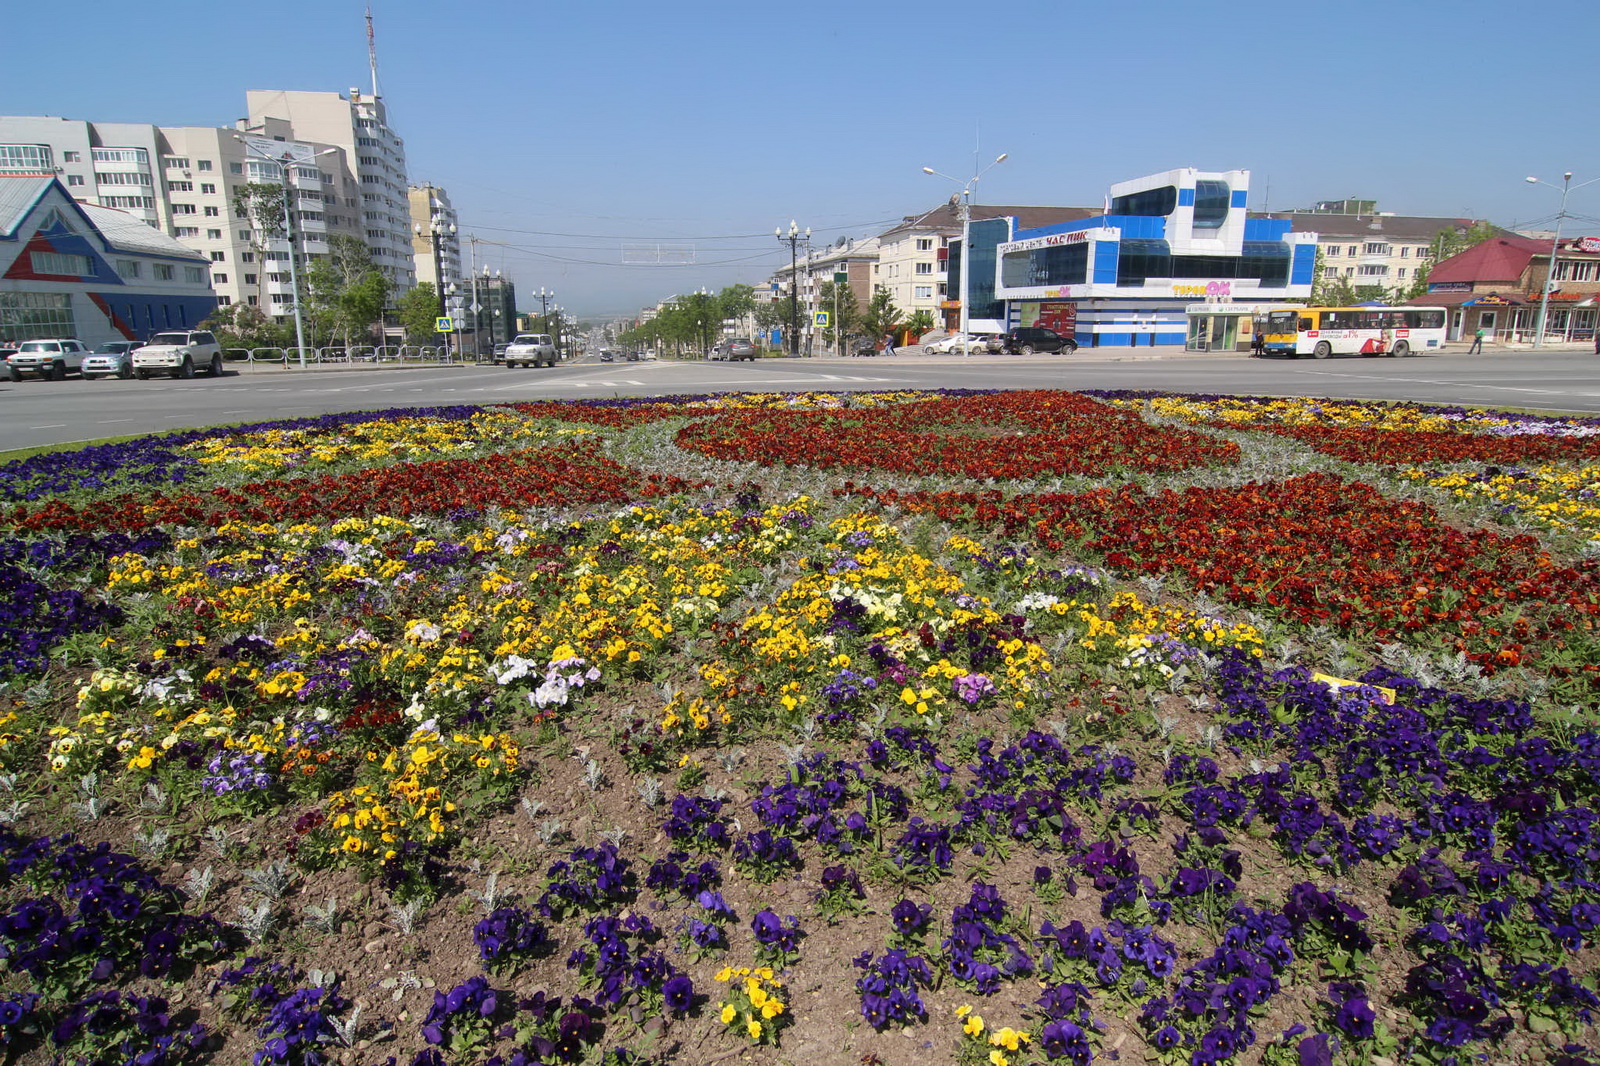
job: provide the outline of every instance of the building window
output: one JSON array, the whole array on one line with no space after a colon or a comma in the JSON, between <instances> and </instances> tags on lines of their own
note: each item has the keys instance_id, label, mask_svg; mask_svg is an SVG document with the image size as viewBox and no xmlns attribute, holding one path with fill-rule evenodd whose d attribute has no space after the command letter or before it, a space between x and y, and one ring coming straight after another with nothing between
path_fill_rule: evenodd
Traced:
<instances>
[{"instance_id":1,"label":"building window","mask_svg":"<svg viewBox=\"0 0 1600 1066\"><path fill-rule=\"evenodd\" d=\"M1400 258L1408 258L1410 253L1410 246L1402 246L1399 251Z\"/></svg>"},{"instance_id":2,"label":"building window","mask_svg":"<svg viewBox=\"0 0 1600 1066\"><path fill-rule=\"evenodd\" d=\"M212 171L213 167L212 161L205 159L201 159L197 161L197 170L204 172Z\"/></svg>"},{"instance_id":3,"label":"building window","mask_svg":"<svg viewBox=\"0 0 1600 1066\"><path fill-rule=\"evenodd\" d=\"M1595 261L1584 261L1562 260L1557 259L1554 277L1557 280L1586 281L1594 280Z\"/></svg>"},{"instance_id":4,"label":"building window","mask_svg":"<svg viewBox=\"0 0 1600 1066\"><path fill-rule=\"evenodd\" d=\"M81 162L81 153L77 151L63 151L63 161L67 163L76 163Z\"/></svg>"},{"instance_id":5,"label":"building window","mask_svg":"<svg viewBox=\"0 0 1600 1066\"><path fill-rule=\"evenodd\" d=\"M191 192L193 189L193 183L188 181L168 181L167 186L169 192Z\"/></svg>"},{"instance_id":6,"label":"building window","mask_svg":"<svg viewBox=\"0 0 1600 1066\"><path fill-rule=\"evenodd\" d=\"M215 184L207 183L201 183L201 192L204 194L209 194L213 195L216 193L217 189Z\"/></svg>"},{"instance_id":7,"label":"building window","mask_svg":"<svg viewBox=\"0 0 1600 1066\"><path fill-rule=\"evenodd\" d=\"M932 238L918 238L916 241L916 250L921 251L928 251L933 249L933 242Z\"/></svg>"},{"instance_id":8,"label":"building window","mask_svg":"<svg viewBox=\"0 0 1600 1066\"><path fill-rule=\"evenodd\" d=\"M93 148L91 152L91 159L96 162L111 162L143 164L148 165L148 152L141 148Z\"/></svg>"},{"instance_id":9,"label":"building window","mask_svg":"<svg viewBox=\"0 0 1600 1066\"><path fill-rule=\"evenodd\" d=\"M1353 275L1354 271L1354 267L1347 267L1349 266L1343 268L1343 272L1345 277L1349 277Z\"/></svg>"},{"instance_id":10,"label":"building window","mask_svg":"<svg viewBox=\"0 0 1600 1066\"><path fill-rule=\"evenodd\" d=\"M31 252L30 257L33 271L38 274L78 277L88 276L94 273L90 258L86 256L52 252Z\"/></svg>"},{"instance_id":11,"label":"building window","mask_svg":"<svg viewBox=\"0 0 1600 1066\"><path fill-rule=\"evenodd\" d=\"M1366 277L1386 277L1389 272L1388 264L1365 264L1360 266L1359 271L1359 276Z\"/></svg>"},{"instance_id":12,"label":"building window","mask_svg":"<svg viewBox=\"0 0 1600 1066\"><path fill-rule=\"evenodd\" d=\"M115 264L117 272L121 277L129 279L139 278L141 274L141 265L137 260L118 259Z\"/></svg>"},{"instance_id":13,"label":"building window","mask_svg":"<svg viewBox=\"0 0 1600 1066\"><path fill-rule=\"evenodd\" d=\"M174 228L173 233L176 238L198 238L199 234L199 228L195 227L178 226Z\"/></svg>"},{"instance_id":14,"label":"building window","mask_svg":"<svg viewBox=\"0 0 1600 1066\"><path fill-rule=\"evenodd\" d=\"M159 281L169 281L174 280L175 269L169 264L153 264L154 278Z\"/></svg>"},{"instance_id":15,"label":"building window","mask_svg":"<svg viewBox=\"0 0 1600 1066\"><path fill-rule=\"evenodd\" d=\"M1338 257L1341 253L1341 246L1329 246L1326 251L1327 256L1332 257Z\"/></svg>"},{"instance_id":16,"label":"building window","mask_svg":"<svg viewBox=\"0 0 1600 1066\"><path fill-rule=\"evenodd\" d=\"M96 182L101 185L128 185L151 186L152 182L151 176L144 172L125 173L119 172L95 172Z\"/></svg>"},{"instance_id":17,"label":"building window","mask_svg":"<svg viewBox=\"0 0 1600 1066\"><path fill-rule=\"evenodd\" d=\"M222 240L222 231L219 229L206 229L206 235L207 239L214 240Z\"/></svg>"},{"instance_id":18,"label":"building window","mask_svg":"<svg viewBox=\"0 0 1600 1066\"><path fill-rule=\"evenodd\" d=\"M915 299L925 300L932 299L933 295L933 290L932 286L922 285L924 286L914 286L913 295Z\"/></svg>"},{"instance_id":19,"label":"building window","mask_svg":"<svg viewBox=\"0 0 1600 1066\"><path fill-rule=\"evenodd\" d=\"M212 275L212 282L218 284L226 284L228 281L228 275L225 273L216 273Z\"/></svg>"},{"instance_id":20,"label":"building window","mask_svg":"<svg viewBox=\"0 0 1600 1066\"><path fill-rule=\"evenodd\" d=\"M182 203L172 203L171 210L174 215L192 215L197 213L197 209L195 205Z\"/></svg>"},{"instance_id":21,"label":"building window","mask_svg":"<svg viewBox=\"0 0 1600 1066\"><path fill-rule=\"evenodd\" d=\"M246 297L248 305L253 307L258 306L259 302L257 296L251 295Z\"/></svg>"},{"instance_id":22,"label":"building window","mask_svg":"<svg viewBox=\"0 0 1600 1066\"><path fill-rule=\"evenodd\" d=\"M240 261L244 263L253 263L255 260L255 254L249 250L240 254Z\"/></svg>"},{"instance_id":23,"label":"building window","mask_svg":"<svg viewBox=\"0 0 1600 1066\"><path fill-rule=\"evenodd\" d=\"M106 196L101 198L103 206L132 210L154 210L154 204L153 197L129 196Z\"/></svg>"},{"instance_id":24,"label":"building window","mask_svg":"<svg viewBox=\"0 0 1600 1066\"><path fill-rule=\"evenodd\" d=\"M219 208L215 206L205 206L203 209L203 213L205 217L219 217Z\"/></svg>"},{"instance_id":25,"label":"building window","mask_svg":"<svg viewBox=\"0 0 1600 1066\"><path fill-rule=\"evenodd\" d=\"M165 169L188 169L190 165L188 157L165 157L161 160Z\"/></svg>"},{"instance_id":26,"label":"building window","mask_svg":"<svg viewBox=\"0 0 1600 1066\"><path fill-rule=\"evenodd\" d=\"M185 282L193 284L203 284L207 283L209 271L205 267L188 265L184 267L185 277Z\"/></svg>"},{"instance_id":27,"label":"building window","mask_svg":"<svg viewBox=\"0 0 1600 1066\"><path fill-rule=\"evenodd\" d=\"M1348 246L1347 255L1353 257L1357 255L1357 246L1352 245Z\"/></svg>"},{"instance_id":28,"label":"building window","mask_svg":"<svg viewBox=\"0 0 1600 1066\"><path fill-rule=\"evenodd\" d=\"M217 298L217 302L219 306L227 306L231 304L231 298L225 295L219 295Z\"/></svg>"},{"instance_id":29,"label":"building window","mask_svg":"<svg viewBox=\"0 0 1600 1066\"><path fill-rule=\"evenodd\" d=\"M278 305L291 303L292 299L292 294L282 293L274 293L270 295L271 302Z\"/></svg>"},{"instance_id":30,"label":"building window","mask_svg":"<svg viewBox=\"0 0 1600 1066\"><path fill-rule=\"evenodd\" d=\"M920 275L930 275L934 272L932 262L915 262L915 274Z\"/></svg>"},{"instance_id":31,"label":"building window","mask_svg":"<svg viewBox=\"0 0 1600 1066\"><path fill-rule=\"evenodd\" d=\"M83 176L75 174L71 175L68 175L68 185L76 187L77 186L85 186L85 180Z\"/></svg>"},{"instance_id":32,"label":"building window","mask_svg":"<svg viewBox=\"0 0 1600 1066\"><path fill-rule=\"evenodd\" d=\"M1364 246L1364 254L1369 255L1389 255L1389 247L1386 243L1380 242L1367 242Z\"/></svg>"},{"instance_id":33,"label":"building window","mask_svg":"<svg viewBox=\"0 0 1600 1066\"><path fill-rule=\"evenodd\" d=\"M1335 266L1325 267L1324 274L1325 278L1337 278L1339 273L1339 268Z\"/></svg>"},{"instance_id":34,"label":"building window","mask_svg":"<svg viewBox=\"0 0 1600 1066\"><path fill-rule=\"evenodd\" d=\"M212 262L221 262L225 261L225 252L221 251L212 251L210 254L210 258Z\"/></svg>"},{"instance_id":35,"label":"building window","mask_svg":"<svg viewBox=\"0 0 1600 1066\"><path fill-rule=\"evenodd\" d=\"M73 337L77 334L71 308L70 294L0 291L0 340L17 341L39 337Z\"/></svg>"},{"instance_id":36,"label":"building window","mask_svg":"<svg viewBox=\"0 0 1600 1066\"><path fill-rule=\"evenodd\" d=\"M1198 229L1219 229L1225 222L1229 212L1231 193L1230 187L1224 182L1213 180L1200 180L1196 182L1193 221L1194 227Z\"/></svg>"},{"instance_id":37,"label":"building window","mask_svg":"<svg viewBox=\"0 0 1600 1066\"><path fill-rule=\"evenodd\" d=\"M236 175L243 174L244 170L244 165L240 162L229 162L229 172Z\"/></svg>"},{"instance_id":38,"label":"building window","mask_svg":"<svg viewBox=\"0 0 1600 1066\"><path fill-rule=\"evenodd\" d=\"M248 273L243 275L244 284L251 285L257 284L257 275Z\"/></svg>"},{"instance_id":39,"label":"building window","mask_svg":"<svg viewBox=\"0 0 1600 1066\"><path fill-rule=\"evenodd\" d=\"M1408 274L1408 268L1402 267L1397 269L1397 277L1402 280L1407 278Z\"/></svg>"}]
</instances>

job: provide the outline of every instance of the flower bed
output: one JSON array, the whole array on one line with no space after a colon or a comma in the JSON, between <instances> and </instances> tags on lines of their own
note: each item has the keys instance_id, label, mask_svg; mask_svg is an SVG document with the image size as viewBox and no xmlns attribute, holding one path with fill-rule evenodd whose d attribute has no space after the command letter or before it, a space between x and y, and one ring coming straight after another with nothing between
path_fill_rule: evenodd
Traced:
<instances>
[{"instance_id":1,"label":"flower bed","mask_svg":"<svg viewBox=\"0 0 1600 1066\"><path fill-rule=\"evenodd\" d=\"M104 456L58 461L12 514L0 561L13 586L0 687L0 1044L16 1061L478 1064L840 1061L913 1064L1430 1062L1597 1060L1595 938L1600 922L1600 734L1594 723L1595 565L1536 537L1457 528L1431 508L1325 472L1265 484L1163 485L1165 473L1226 478L1239 447L1198 428L1180 435L1067 393L1002 395L761 396L566 404L193 435L174 454L206 457L171 495L85 484ZM838 465L918 475L917 491L870 479L830 495L796 492L808 463L783 434L838 438ZM1105 480L1076 493L1021 493L973 480L1068 473ZM718 483L710 453L749 432L737 478ZM864 441L915 443L924 462L860 450ZM783 491L746 481L751 458L778 465ZM1033 440L1061 449L1038 457L990 443Z\"/></svg>"}]
</instances>

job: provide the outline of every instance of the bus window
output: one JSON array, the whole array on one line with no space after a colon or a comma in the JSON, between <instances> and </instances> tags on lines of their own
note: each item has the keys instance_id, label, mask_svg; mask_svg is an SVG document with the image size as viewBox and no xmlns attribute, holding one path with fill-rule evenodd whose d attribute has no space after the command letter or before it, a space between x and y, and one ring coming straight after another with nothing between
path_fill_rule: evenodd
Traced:
<instances>
[{"instance_id":1,"label":"bus window","mask_svg":"<svg viewBox=\"0 0 1600 1066\"><path fill-rule=\"evenodd\" d=\"M1316 320L1310 316L1300 318L1299 323L1299 327L1300 331L1306 331L1316 329Z\"/></svg>"}]
</instances>

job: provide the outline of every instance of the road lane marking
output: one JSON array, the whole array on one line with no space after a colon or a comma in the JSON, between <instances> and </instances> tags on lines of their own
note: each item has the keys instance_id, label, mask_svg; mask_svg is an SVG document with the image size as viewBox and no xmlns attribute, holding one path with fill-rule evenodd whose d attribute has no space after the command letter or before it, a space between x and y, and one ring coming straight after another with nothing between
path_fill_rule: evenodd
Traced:
<instances>
[{"instance_id":1,"label":"road lane marking","mask_svg":"<svg viewBox=\"0 0 1600 1066\"><path fill-rule=\"evenodd\" d=\"M131 422L135 419L111 419L109 420L100 420L96 423L102 425L120 423Z\"/></svg>"}]
</instances>

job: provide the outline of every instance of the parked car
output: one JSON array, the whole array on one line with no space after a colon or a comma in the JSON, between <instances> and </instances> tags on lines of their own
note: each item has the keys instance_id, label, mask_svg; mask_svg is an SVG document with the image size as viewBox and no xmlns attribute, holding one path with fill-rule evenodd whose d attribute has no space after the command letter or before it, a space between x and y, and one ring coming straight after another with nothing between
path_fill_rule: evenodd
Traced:
<instances>
[{"instance_id":1,"label":"parked car","mask_svg":"<svg viewBox=\"0 0 1600 1066\"><path fill-rule=\"evenodd\" d=\"M502 357L503 364L508 368L519 366L546 367L554 366L558 357L551 334L518 334L508 345Z\"/></svg>"},{"instance_id":2,"label":"parked car","mask_svg":"<svg viewBox=\"0 0 1600 1066\"><path fill-rule=\"evenodd\" d=\"M132 359L132 352L141 346L141 341L112 341L103 343L83 359L81 370L82 376L86 379L110 376L126 379L133 377L134 371Z\"/></svg>"},{"instance_id":3,"label":"parked car","mask_svg":"<svg viewBox=\"0 0 1600 1066\"><path fill-rule=\"evenodd\" d=\"M202 330L175 330L158 333L132 353L134 374L142 380L162 371L173 378L192 378L197 370L213 377L221 376L222 369L221 347L210 332Z\"/></svg>"},{"instance_id":4,"label":"parked car","mask_svg":"<svg viewBox=\"0 0 1600 1066\"><path fill-rule=\"evenodd\" d=\"M721 361L727 358L725 344L719 342L711 347L707 354L707 359L713 361Z\"/></svg>"},{"instance_id":5,"label":"parked car","mask_svg":"<svg viewBox=\"0 0 1600 1066\"><path fill-rule=\"evenodd\" d=\"M732 361L748 360L753 361L758 358L758 350L753 342L746 338L737 338L726 342L725 347L728 359Z\"/></svg>"},{"instance_id":6,"label":"parked car","mask_svg":"<svg viewBox=\"0 0 1600 1066\"><path fill-rule=\"evenodd\" d=\"M1004 350L1012 354L1032 354L1036 352L1076 352L1078 345L1074 338L1061 335L1046 327L1033 326L1017 328L1005 334L1003 340Z\"/></svg>"},{"instance_id":7,"label":"parked car","mask_svg":"<svg viewBox=\"0 0 1600 1066\"><path fill-rule=\"evenodd\" d=\"M985 353L988 349L987 339L979 335L964 335L960 333L953 333L946 337L922 345L923 350L930 353L943 355Z\"/></svg>"},{"instance_id":8,"label":"parked car","mask_svg":"<svg viewBox=\"0 0 1600 1066\"><path fill-rule=\"evenodd\" d=\"M10 381L19 382L29 373L42 379L61 380L69 373L81 373L83 359L90 353L87 347L75 339L40 339L23 341L5 361Z\"/></svg>"}]
</instances>

